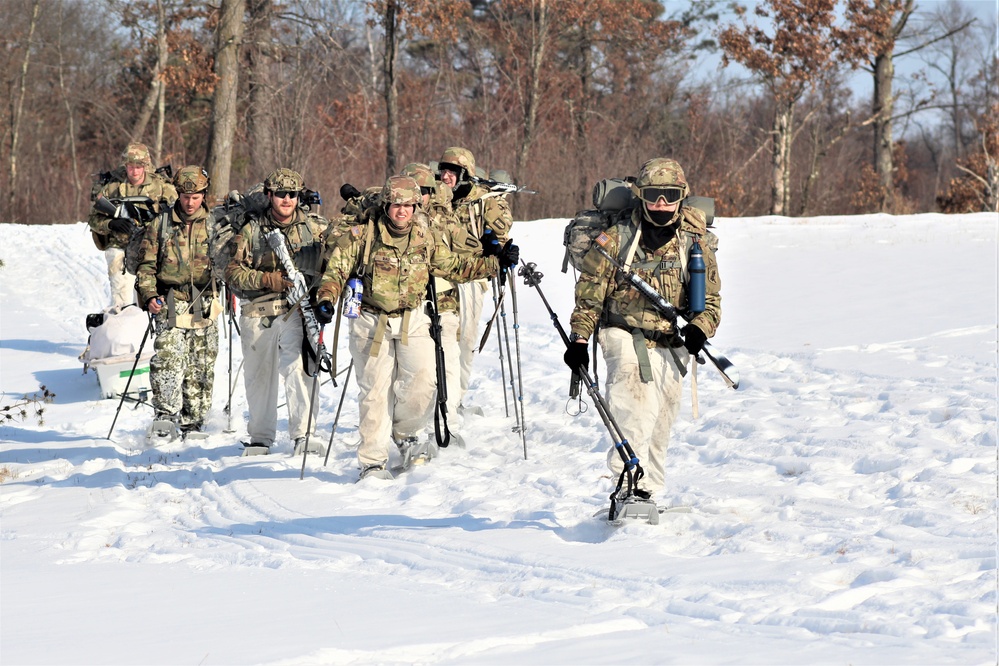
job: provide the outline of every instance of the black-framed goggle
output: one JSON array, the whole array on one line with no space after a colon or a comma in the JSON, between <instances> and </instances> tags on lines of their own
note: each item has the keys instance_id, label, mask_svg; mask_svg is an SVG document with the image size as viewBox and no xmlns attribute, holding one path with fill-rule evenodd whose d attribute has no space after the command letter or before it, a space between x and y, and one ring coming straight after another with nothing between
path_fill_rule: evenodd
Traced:
<instances>
[{"instance_id":1,"label":"black-framed goggle","mask_svg":"<svg viewBox=\"0 0 999 666\"><path fill-rule=\"evenodd\" d=\"M422 196L423 195L432 195L434 191L433 187L421 186L420 188Z\"/></svg>"},{"instance_id":2,"label":"black-framed goggle","mask_svg":"<svg viewBox=\"0 0 999 666\"><path fill-rule=\"evenodd\" d=\"M272 191L272 195L276 198L281 199L288 198L292 199L296 199L300 196L298 191L279 190L275 190L277 191Z\"/></svg>"},{"instance_id":3,"label":"black-framed goggle","mask_svg":"<svg viewBox=\"0 0 999 666\"><path fill-rule=\"evenodd\" d=\"M663 187L659 186L646 186L639 189L639 197L647 203L654 204L661 198L664 198L666 202L670 204L675 203L683 199L685 192L683 188L670 186Z\"/></svg>"}]
</instances>

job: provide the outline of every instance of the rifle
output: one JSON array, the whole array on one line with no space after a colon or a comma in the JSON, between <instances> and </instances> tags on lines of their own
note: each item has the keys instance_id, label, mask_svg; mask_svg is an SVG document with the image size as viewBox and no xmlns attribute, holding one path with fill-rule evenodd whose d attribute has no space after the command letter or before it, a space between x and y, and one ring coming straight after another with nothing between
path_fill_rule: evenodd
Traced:
<instances>
[{"instance_id":1,"label":"rifle","mask_svg":"<svg viewBox=\"0 0 999 666\"><path fill-rule=\"evenodd\" d=\"M293 283L287 294L287 298L291 307L300 306L306 331L306 342L309 346L304 365L306 373L310 376L314 376L319 372L325 371L332 375L332 361L322 339L322 331L309 300L309 292L304 276L297 268L289 253L284 234L277 228L265 234L265 238L275 253L284 268L289 280Z\"/></svg>"},{"instance_id":2,"label":"rifle","mask_svg":"<svg viewBox=\"0 0 999 666\"><path fill-rule=\"evenodd\" d=\"M435 346L437 397L434 415L435 436L439 448L445 448L449 446L451 437L447 422L447 384L446 365L442 339L442 333L441 318L439 314L435 278L431 276L427 285L427 296L430 321L430 334Z\"/></svg>"},{"instance_id":3,"label":"rifle","mask_svg":"<svg viewBox=\"0 0 999 666\"><path fill-rule=\"evenodd\" d=\"M672 325L676 330L678 317L682 317L689 322L677 309L658 293L653 287L643 280L631 270L626 270L623 265L598 244L591 246L613 264L632 286L638 290ZM733 389L738 389L739 383L738 371L729 359L717 351L712 352L709 342L705 341L702 351L722 376L727 385ZM699 363L703 363L698 354L695 358Z\"/></svg>"},{"instance_id":4,"label":"rifle","mask_svg":"<svg viewBox=\"0 0 999 666\"><path fill-rule=\"evenodd\" d=\"M501 182L494 180L482 178L476 176L472 176L468 179L473 183L481 185L489 189L490 191L505 194L516 193L537 194L536 191L510 183Z\"/></svg>"}]
</instances>

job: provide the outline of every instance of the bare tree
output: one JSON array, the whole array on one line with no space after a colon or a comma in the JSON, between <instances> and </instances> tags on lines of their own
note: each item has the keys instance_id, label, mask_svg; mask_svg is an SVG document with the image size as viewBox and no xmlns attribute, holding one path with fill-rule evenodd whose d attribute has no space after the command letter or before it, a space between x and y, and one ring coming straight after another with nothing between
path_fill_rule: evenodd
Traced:
<instances>
[{"instance_id":1,"label":"bare tree","mask_svg":"<svg viewBox=\"0 0 999 666\"><path fill-rule=\"evenodd\" d=\"M24 105L26 94L29 64L33 47L32 43L36 29L42 0L33 0L29 30L24 43L24 53L21 62L19 79L11 116L10 141L10 153L8 163L8 175L7 219L12 222L18 221L20 217L15 206L18 181L18 165L17 158L22 126Z\"/></svg>"},{"instance_id":2,"label":"bare tree","mask_svg":"<svg viewBox=\"0 0 999 666\"><path fill-rule=\"evenodd\" d=\"M244 27L246 0L222 0L216 36L215 57L215 72L217 80L212 106L211 137L209 152L206 162L211 181L210 195L220 199L229 191L229 186L234 138L236 129L239 55Z\"/></svg>"}]
</instances>

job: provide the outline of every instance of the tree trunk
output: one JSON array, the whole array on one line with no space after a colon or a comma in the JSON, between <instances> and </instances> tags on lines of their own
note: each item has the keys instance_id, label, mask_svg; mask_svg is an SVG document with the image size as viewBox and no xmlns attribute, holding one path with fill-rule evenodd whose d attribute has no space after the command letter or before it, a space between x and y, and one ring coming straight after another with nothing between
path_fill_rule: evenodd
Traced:
<instances>
[{"instance_id":1,"label":"tree trunk","mask_svg":"<svg viewBox=\"0 0 999 666\"><path fill-rule=\"evenodd\" d=\"M18 96L12 117L11 138L11 148L8 167L9 171L8 211L6 221L15 223L20 221L20 216L16 215L17 208L15 204L18 188L17 177L18 173L17 156L24 102L26 94L27 75L34 35L40 10L41 0L34 0L29 30L25 44L24 57L21 64L21 69L18 86Z\"/></svg>"},{"instance_id":2,"label":"tree trunk","mask_svg":"<svg viewBox=\"0 0 999 666\"><path fill-rule=\"evenodd\" d=\"M63 20L62 11L65 7L60 3L59 31L57 47L58 51L58 77L59 87L67 115L67 137L70 149L71 167L75 194L73 211L74 219L81 219L80 203L83 199L83 186L80 178L76 139L75 117L73 108L65 82L65 63L63 51Z\"/></svg>"},{"instance_id":3,"label":"tree trunk","mask_svg":"<svg viewBox=\"0 0 999 666\"><path fill-rule=\"evenodd\" d=\"M222 199L229 190L233 146L236 126L239 54L243 31L246 0L221 0L220 19L216 35L215 60L215 72L218 78L213 97L209 153L206 162L211 181L210 194L217 199Z\"/></svg>"},{"instance_id":4,"label":"tree trunk","mask_svg":"<svg viewBox=\"0 0 999 666\"><path fill-rule=\"evenodd\" d=\"M532 145L534 141L537 122L538 109L540 104L540 88L541 70L545 55L549 30L547 0L537 0L537 10L532 12L532 20L531 24L532 34L529 78L526 84L527 89L523 120L523 133L520 148L517 155L515 176L518 180L525 173ZM536 7L532 1L532 11Z\"/></svg>"},{"instance_id":5,"label":"tree trunk","mask_svg":"<svg viewBox=\"0 0 999 666\"><path fill-rule=\"evenodd\" d=\"M271 80L274 61L272 24L274 11L272 0L251 0L249 7L251 34L247 56L249 61L248 73L249 77L248 141L250 149L250 169L255 177L261 177L271 169L276 156L274 136L277 124L275 120L274 89Z\"/></svg>"},{"instance_id":6,"label":"tree trunk","mask_svg":"<svg viewBox=\"0 0 999 666\"><path fill-rule=\"evenodd\" d=\"M385 40L383 58L384 95L386 107L386 178L397 172L398 112L398 89L396 77L396 70L398 43L397 7L396 0L387 0L385 8L384 20Z\"/></svg>"},{"instance_id":7,"label":"tree trunk","mask_svg":"<svg viewBox=\"0 0 999 666\"><path fill-rule=\"evenodd\" d=\"M773 137L772 162L772 180L771 215L786 215L789 207L789 163L791 143L791 130L793 115L793 103L784 102L777 100L772 131Z\"/></svg>"},{"instance_id":8,"label":"tree trunk","mask_svg":"<svg viewBox=\"0 0 999 666\"><path fill-rule=\"evenodd\" d=\"M131 133L131 141L142 141L154 109L159 109L161 95L165 95L165 90L161 75L166 66L169 54L166 30L166 23L165 8L162 0L157 0L157 58L152 72L149 91L144 101L142 108ZM154 164L159 164L161 146L154 146L152 157ZM162 117L158 115L158 123L162 122Z\"/></svg>"},{"instance_id":9,"label":"tree trunk","mask_svg":"<svg viewBox=\"0 0 999 666\"><path fill-rule=\"evenodd\" d=\"M894 101L892 90L894 71L892 53L875 56L874 69L873 111L875 118L873 125L874 137L874 165L880 191L879 212L889 212L892 205L894 189L893 184L894 173L892 125L893 105Z\"/></svg>"}]
</instances>

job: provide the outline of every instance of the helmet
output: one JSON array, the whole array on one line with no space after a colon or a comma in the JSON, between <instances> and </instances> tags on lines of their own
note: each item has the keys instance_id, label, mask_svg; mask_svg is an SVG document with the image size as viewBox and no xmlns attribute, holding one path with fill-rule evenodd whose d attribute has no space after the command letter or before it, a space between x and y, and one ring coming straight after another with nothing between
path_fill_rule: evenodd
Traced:
<instances>
[{"instance_id":1,"label":"helmet","mask_svg":"<svg viewBox=\"0 0 999 666\"><path fill-rule=\"evenodd\" d=\"M178 193L185 194L193 194L203 192L208 189L210 180L207 172L203 167L195 165L189 165L180 169L174 177L173 181Z\"/></svg>"},{"instance_id":2,"label":"helmet","mask_svg":"<svg viewBox=\"0 0 999 666\"><path fill-rule=\"evenodd\" d=\"M474 170L474 174L477 178L482 179L488 179L488 172L484 168L480 166L476 166Z\"/></svg>"},{"instance_id":3,"label":"helmet","mask_svg":"<svg viewBox=\"0 0 999 666\"><path fill-rule=\"evenodd\" d=\"M433 172L428 165L420 163L410 163L401 170L400 174L404 176L409 176L413 178L421 188L433 188L436 184L436 180Z\"/></svg>"},{"instance_id":4,"label":"helmet","mask_svg":"<svg viewBox=\"0 0 999 666\"><path fill-rule=\"evenodd\" d=\"M281 191L290 191L299 192L304 189L304 180L300 174L293 170L286 168L279 168L267 176L264 182L264 188L270 192Z\"/></svg>"},{"instance_id":5,"label":"helmet","mask_svg":"<svg viewBox=\"0 0 999 666\"><path fill-rule=\"evenodd\" d=\"M386 182L383 188L381 198L387 209L390 204L417 205L422 202L422 195L419 184L413 177L407 176L392 176Z\"/></svg>"},{"instance_id":6,"label":"helmet","mask_svg":"<svg viewBox=\"0 0 999 666\"><path fill-rule=\"evenodd\" d=\"M132 164L135 165L141 165L148 169L152 167L152 162L148 147L144 143L133 142L128 144L122 155L122 163L126 165Z\"/></svg>"},{"instance_id":7,"label":"helmet","mask_svg":"<svg viewBox=\"0 0 999 666\"><path fill-rule=\"evenodd\" d=\"M439 160L438 173L442 170L455 166L460 173L459 181L465 180L470 176L475 174L475 162L474 157L470 151L464 148L458 147L451 147L446 149Z\"/></svg>"},{"instance_id":8,"label":"helmet","mask_svg":"<svg viewBox=\"0 0 999 666\"><path fill-rule=\"evenodd\" d=\"M514 184L511 174L505 170L499 169L493 169L490 173L490 178L494 181L499 183Z\"/></svg>"},{"instance_id":9,"label":"helmet","mask_svg":"<svg viewBox=\"0 0 999 666\"><path fill-rule=\"evenodd\" d=\"M664 158L655 158L646 162L642 167L634 184L635 190L640 190L645 187L676 187L682 189L684 198L689 192L689 187L682 168L675 160Z\"/></svg>"}]
</instances>

